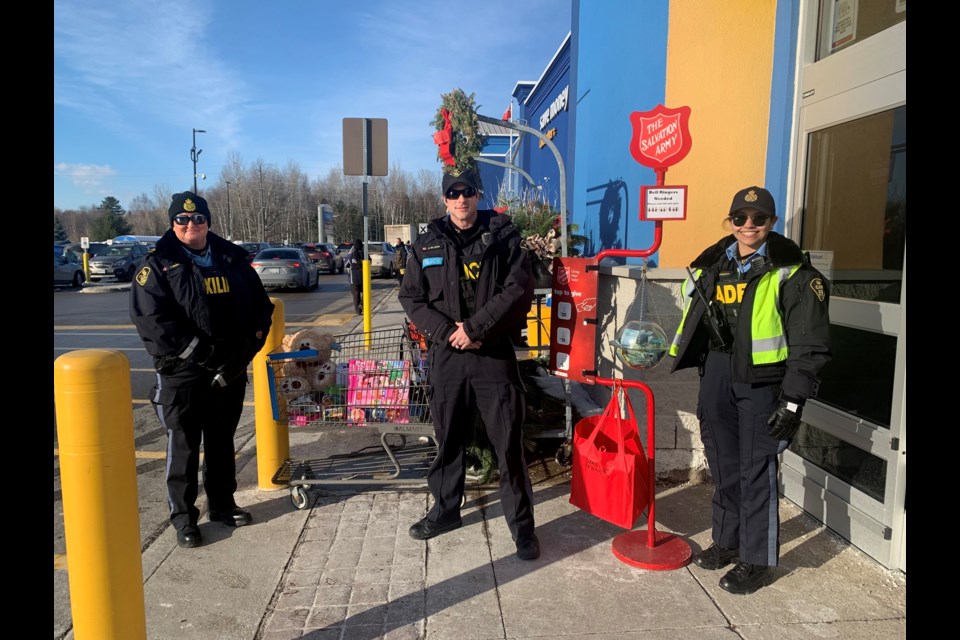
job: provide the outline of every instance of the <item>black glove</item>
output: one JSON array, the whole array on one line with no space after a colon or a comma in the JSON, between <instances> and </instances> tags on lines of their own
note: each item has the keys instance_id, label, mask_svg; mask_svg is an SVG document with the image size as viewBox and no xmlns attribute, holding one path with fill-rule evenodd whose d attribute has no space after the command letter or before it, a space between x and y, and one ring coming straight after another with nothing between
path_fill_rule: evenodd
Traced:
<instances>
[{"instance_id":1,"label":"black glove","mask_svg":"<svg viewBox=\"0 0 960 640\"><path fill-rule=\"evenodd\" d=\"M245 373L250 360L242 349L232 353L223 363L216 367L214 377L211 383L211 387L225 387Z\"/></svg>"},{"instance_id":2,"label":"black glove","mask_svg":"<svg viewBox=\"0 0 960 640\"><path fill-rule=\"evenodd\" d=\"M792 400L785 397L781 397L776 411L768 418L769 431L769 435L777 440L789 440L794 436L800 426L803 406L803 401Z\"/></svg>"},{"instance_id":3,"label":"black glove","mask_svg":"<svg viewBox=\"0 0 960 640\"><path fill-rule=\"evenodd\" d=\"M215 351L214 344L209 340L198 336L196 343L191 342L177 357L197 365L211 370L215 370ZM184 351L190 351L184 356Z\"/></svg>"}]
</instances>

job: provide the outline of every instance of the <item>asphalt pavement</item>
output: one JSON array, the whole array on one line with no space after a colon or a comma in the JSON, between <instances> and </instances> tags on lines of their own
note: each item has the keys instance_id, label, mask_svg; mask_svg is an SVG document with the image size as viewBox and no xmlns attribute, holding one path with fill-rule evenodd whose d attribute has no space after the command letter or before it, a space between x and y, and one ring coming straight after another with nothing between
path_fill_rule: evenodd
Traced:
<instances>
[{"instance_id":1,"label":"asphalt pavement","mask_svg":"<svg viewBox=\"0 0 960 640\"><path fill-rule=\"evenodd\" d=\"M662 569L657 549L646 546L648 522L641 516L631 533L584 513L569 503L570 470L546 454L528 459L542 556L533 562L517 559L494 484L469 483L461 528L424 542L411 539L406 530L429 510L431 500L422 482L399 485L307 485L307 507L295 508L292 487L260 490L252 411L245 411L238 437L238 503L253 514L253 524L235 529L200 518L203 546L193 549L178 548L174 530L168 526L142 550L146 634L150 640L425 639L496 639L687 640L798 640L813 637L879 640L906 638L906 574L886 569L781 497L781 560L773 583L748 596L731 595L717 586L724 571L706 571L692 564ZM654 532L694 554L710 544L710 483L657 486ZM370 428L318 429L290 427L290 459L320 461L380 445L379 434ZM399 326L405 317L394 295L388 295L372 313L373 329ZM346 332L362 330L360 317ZM641 546L612 548L628 540ZM197 506L207 509L202 494Z\"/></svg>"}]
</instances>

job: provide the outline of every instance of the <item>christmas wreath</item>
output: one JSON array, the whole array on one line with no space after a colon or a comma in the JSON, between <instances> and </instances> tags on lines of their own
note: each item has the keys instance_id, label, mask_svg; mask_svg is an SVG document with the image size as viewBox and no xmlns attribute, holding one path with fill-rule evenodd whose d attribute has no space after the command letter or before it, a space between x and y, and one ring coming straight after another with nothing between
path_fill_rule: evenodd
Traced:
<instances>
[{"instance_id":1,"label":"christmas wreath","mask_svg":"<svg viewBox=\"0 0 960 640\"><path fill-rule=\"evenodd\" d=\"M467 95L462 89L456 88L450 92L442 95L442 102L436 113L432 123L436 130L433 139L438 147L438 159L442 164L443 173L459 176L465 171L473 171L479 180L476 160L487 138L480 132L475 103L475 94Z\"/></svg>"}]
</instances>

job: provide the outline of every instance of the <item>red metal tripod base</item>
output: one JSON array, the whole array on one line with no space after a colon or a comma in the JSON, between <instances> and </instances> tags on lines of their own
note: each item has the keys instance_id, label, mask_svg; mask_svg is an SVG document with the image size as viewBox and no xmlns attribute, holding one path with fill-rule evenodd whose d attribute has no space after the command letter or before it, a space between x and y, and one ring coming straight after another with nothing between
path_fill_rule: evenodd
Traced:
<instances>
[{"instance_id":1,"label":"red metal tripod base","mask_svg":"<svg viewBox=\"0 0 960 640\"><path fill-rule=\"evenodd\" d=\"M626 532L615 537L612 544L612 552L620 561L635 567L651 570L672 570L682 568L688 564L692 555L691 547L685 540L670 533L654 531L655 542L653 547L648 546L649 533L645 530L638 530Z\"/></svg>"}]
</instances>

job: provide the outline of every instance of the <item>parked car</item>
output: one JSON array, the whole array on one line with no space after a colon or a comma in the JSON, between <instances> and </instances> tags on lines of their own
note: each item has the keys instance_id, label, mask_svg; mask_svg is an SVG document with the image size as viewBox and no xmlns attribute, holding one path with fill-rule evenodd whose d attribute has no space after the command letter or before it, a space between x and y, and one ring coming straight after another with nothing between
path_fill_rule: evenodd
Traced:
<instances>
[{"instance_id":1,"label":"parked car","mask_svg":"<svg viewBox=\"0 0 960 640\"><path fill-rule=\"evenodd\" d=\"M332 274L337 273L343 273L343 256L337 253L337 248L332 245L325 242L309 242L302 247L310 259L317 263L317 268L326 273Z\"/></svg>"},{"instance_id":2,"label":"parked car","mask_svg":"<svg viewBox=\"0 0 960 640\"><path fill-rule=\"evenodd\" d=\"M302 246L307 254L313 261L317 263L319 270L328 274L343 273L344 269L344 261L342 256L338 254L334 245L327 243L307 243Z\"/></svg>"},{"instance_id":3,"label":"parked car","mask_svg":"<svg viewBox=\"0 0 960 640\"><path fill-rule=\"evenodd\" d=\"M251 265L257 273L265 288L280 288L284 287L307 291L317 287L319 280L319 271L316 265L306 254L302 248L268 248L256 255Z\"/></svg>"},{"instance_id":4,"label":"parked car","mask_svg":"<svg viewBox=\"0 0 960 640\"><path fill-rule=\"evenodd\" d=\"M365 247L367 256L370 261L370 267L371 277L379 276L388 278L397 276L397 270L394 264L394 258L395 250L393 245L389 242L371 242Z\"/></svg>"},{"instance_id":5,"label":"parked car","mask_svg":"<svg viewBox=\"0 0 960 640\"><path fill-rule=\"evenodd\" d=\"M353 246L352 242L348 242L342 243L336 246L337 253L343 257L346 258Z\"/></svg>"},{"instance_id":6,"label":"parked car","mask_svg":"<svg viewBox=\"0 0 960 640\"><path fill-rule=\"evenodd\" d=\"M81 265L78 263L54 252L54 271L53 282L54 286L65 285L76 288L82 286L85 280L85 275Z\"/></svg>"},{"instance_id":7,"label":"parked car","mask_svg":"<svg viewBox=\"0 0 960 640\"><path fill-rule=\"evenodd\" d=\"M105 251L89 259L90 275L90 280L95 283L104 277L114 277L122 281L132 281L137 269L151 248L146 245L137 243L114 243Z\"/></svg>"},{"instance_id":8,"label":"parked car","mask_svg":"<svg viewBox=\"0 0 960 640\"><path fill-rule=\"evenodd\" d=\"M247 261L252 262L256 255L262 251L271 247L270 243L264 242L246 242L239 245L248 252Z\"/></svg>"}]
</instances>

